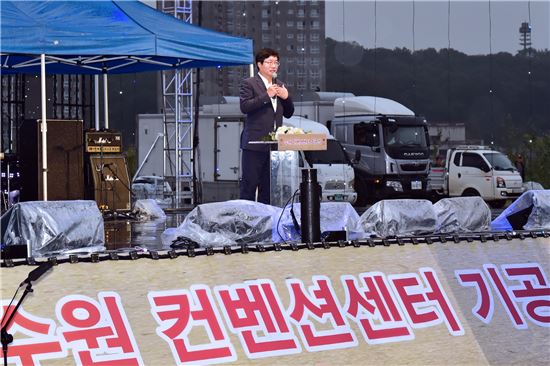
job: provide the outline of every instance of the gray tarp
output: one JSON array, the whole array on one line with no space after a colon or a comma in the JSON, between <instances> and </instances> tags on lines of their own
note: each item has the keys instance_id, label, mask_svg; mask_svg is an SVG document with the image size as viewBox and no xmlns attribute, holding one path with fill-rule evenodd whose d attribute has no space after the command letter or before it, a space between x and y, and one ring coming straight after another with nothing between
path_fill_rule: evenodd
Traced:
<instances>
[{"instance_id":1,"label":"gray tarp","mask_svg":"<svg viewBox=\"0 0 550 366\"><path fill-rule=\"evenodd\" d=\"M156 219L166 219L166 215L155 199L140 199L135 202L133 211L137 214L138 219L141 221Z\"/></svg>"},{"instance_id":2,"label":"gray tarp","mask_svg":"<svg viewBox=\"0 0 550 366\"><path fill-rule=\"evenodd\" d=\"M531 190L544 190L544 188L540 183L536 182L529 181L523 183L523 187L524 187L526 191Z\"/></svg>"},{"instance_id":3,"label":"gray tarp","mask_svg":"<svg viewBox=\"0 0 550 366\"><path fill-rule=\"evenodd\" d=\"M105 250L104 243L104 224L102 216L95 201L88 201L79 200L75 201L36 201L19 203L14 205L1 217L2 227L2 246L17 245L28 245L28 256L42 257L67 254L73 252L93 252Z\"/></svg>"},{"instance_id":4,"label":"gray tarp","mask_svg":"<svg viewBox=\"0 0 550 366\"><path fill-rule=\"evenodd\" d=\"M464 232L476 232L489 231L491 214L489 207L480 197L461 197L441 200L433 206L429 200L402 199L381 201L373 205L360 218L350 203L321 202L320 218L321 232L345 230L350 240L373 236L384 237ZM244 200L234 200L225 202L204 204L196 207L185 219L179 227L166 230L161 239L166 246L178 237L189 239L204 247L242 244L269 243L301 240L290 213L290 207L286 207L284 211L277 207ZM293 206L296 221L300 226L301 220L300 203ZM546 209L541 207L536 217L544 216Z\"/></svg>"},{"instance_id":5,"label":"gray tarp","mask_svg":"<svg viewBox=\"0 0 550 366\"><path fill-rule=\"evenodd\" d=\"M384 237L428 234L435 232L436 218L435 211L431 202L427 200L402 199L396 200L385 200L377 202L361 215L359 224L363 231L367 233L371 232L380 237Z\"/></svg>"},{"instance_id":6,"label":"gray tarp","mask_svg":"<svg viewBox=\"0 0 550 366\"><path fill-rule=\"evenodd\" d=\"M210 203L199 205L188 214L180 226L175 229L167 230L163 233L162 240L164 244L168 244L178 237L184 237L193 241L204 247L212 247L250 243L267 243L272 242L273 228L281 212L281 208L245 200L232 200L224 202Z\"/></svg>"},{"instance_id":7,"label":"gray tarp","mask_svg":"<svg viewBox=\"0 0 550 366\"><path fill-rule=\"evenodd\" d=\"M491 218L491 212L489 207L481 197L456 197L442 199L434 204L434 208L436 215L436 233L478 232L490 230Z\"/></svg>"},{"instance_id":8,"label":"gray tarp","mask_svg":"<svg viewBox=\"0 0 550 366\"><path fill-rule=\"evenodd\" d=\"M296 231L290 213L290 206L284 211L278 207L245 200L235 200L225 202L204 204L198 206L187 216L182 224L176 229L168 229L163 233L162 240L165 246L178 237L186 238L198 243L201 247L261 243L265 244L285 241L300 241L300 237ZM363 237L361 229L357 225L359 217L357 213L349 203L336 203L322 202L321 207L320 222L322 232L345 230L349 233L351 239ZM300 224L300 204L294 204L293 210L298 224Z\"/></svg>"},{"instance_id":9,"label":"gray tarp","mask_svg":"<svg viewBox=\"0 0 550 366\"><path fill-rule=\"evenodd\" d=\"M525 230L550 230L550 190L531 190L524 193L500 214L496 219L492 221L491 226L492 230L498 231Z\"/></svg>"},{"instance_id":10,"label":"gray tarp","mask_svg":"<svg viewBox=\"0 0 550 366\"><path fill-rule=\"evenodd\" d=\"M345 230L348 234L348 239L352 240L364 237L364 233L358 225L359 220L359 216L350 203L346 202L322 202L320 209L320 226L322 237L324 233L331 231L338 231ZM297 232L290 213L291 208L289 205L284 211L278 227L278 232L280 240L293 241L300 241L301 237ZM301 222L301 205L298 203L293 205L294 214L299 226Z\"/></svg>"}]
</instances>

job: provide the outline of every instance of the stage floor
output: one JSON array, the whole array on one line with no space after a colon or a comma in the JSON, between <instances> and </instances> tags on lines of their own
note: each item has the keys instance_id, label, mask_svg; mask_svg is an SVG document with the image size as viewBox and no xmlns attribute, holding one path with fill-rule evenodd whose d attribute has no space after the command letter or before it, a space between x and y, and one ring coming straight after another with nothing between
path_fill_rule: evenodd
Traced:
<instances>
[{"instance_id":1,"label":"stage floor","mask_svg":"<svg viewBox=\"0 0 550 366\"><path fill-rule=\"evenodd\" d=\"M107 220L104 222L105 234L105 245L107 250L114 250L139 247L151 250L170 250L169 245L163 246L161 238L162 233L168 228L175 228L181 224L188 212L182 213L166 213L166 220L141 221L120 219L112 220Z\"/></svg>"}]
</instances>

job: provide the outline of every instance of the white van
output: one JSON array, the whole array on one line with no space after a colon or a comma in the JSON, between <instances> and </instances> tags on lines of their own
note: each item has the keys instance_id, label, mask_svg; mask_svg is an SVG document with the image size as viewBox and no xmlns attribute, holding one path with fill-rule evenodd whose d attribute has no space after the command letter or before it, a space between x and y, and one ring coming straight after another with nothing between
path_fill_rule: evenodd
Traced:
<instances>
[{"instance_id":1,"label":"white van","mask_svg":"<svg viewBox=\"0 0 550 366\"><path fill-rule=\"evenodd\" d=\"M298 116L294 116L289 119L283 119L283 125L300 128L306 132L321 133L328 135L326 151L300 151L301 164L305 167L317 169L317 179L322 188L322 201L338 201L354 203L357 198L357 194L354 188L354 172L351 161L340 143L329 132L327 127L318 122L314 121Z\"/></svg>"},{"instance_id":2,"label":"white van","mask_svg":"<svg viewBox=\"0 0 550 366\"><path fill-rule=\"evenodd\" d=\"M515 198L524 192L522 177L505 154L483 146L459 146L447 150L444 167L433 167L430 176L430 188L441 195L453 197L458 196L480 196L494 208L503 207L508 199Z\"/></svg>"},{"instance_id":3,"label":"white van","mask_svg":"<svg viewBox=\"0 0 550 366\"><path fill-rule=\"evenodd\" d=\"M169 195L173 192L168 182L164 181L164 177L158 176L139 176L133 180L131 187L136 199L147 199L154 198L152 199L164 198L165 195Z\"/></svg>"}]
</instances>

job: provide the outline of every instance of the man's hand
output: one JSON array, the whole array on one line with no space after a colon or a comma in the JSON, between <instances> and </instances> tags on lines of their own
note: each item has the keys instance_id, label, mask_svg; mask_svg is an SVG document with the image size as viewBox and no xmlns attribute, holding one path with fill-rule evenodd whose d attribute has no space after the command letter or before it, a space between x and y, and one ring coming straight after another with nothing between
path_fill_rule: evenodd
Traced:
<instances>
[{"instance_id":1,"label":"man's hand","mask_svg":"<svg viewBox=\"0 0 550 366\"><path fill-rule=\"evenodd\" d=\"M284 85L282 86L277 86L276 95L282 99L285 100L288 98L288 91Z\"/></svg>"},{"instance_id":2,"label":"man's hand","mask_svg":"<svg viewBox=\"0 0 550 366\"><path fill-rule=\"evenodd\" d=\"M274 98L277 94L278 96L278 90L279 86L275 84L268 87L267 92L270 98Z\"/></svg>"}]
</instances>

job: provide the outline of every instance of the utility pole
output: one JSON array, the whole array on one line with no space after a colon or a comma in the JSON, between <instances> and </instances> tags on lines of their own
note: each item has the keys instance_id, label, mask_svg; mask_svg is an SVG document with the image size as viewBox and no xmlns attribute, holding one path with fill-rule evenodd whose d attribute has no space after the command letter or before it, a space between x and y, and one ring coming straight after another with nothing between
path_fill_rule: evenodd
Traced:
<instances>
[{"instance_id":1,"label":"utility pole","mask_svg":"<svg viewBox=\"0 0 550 366\"><path fill-rule=\"evenodd\" d=\"M523 46L523 50L526 51L531 49L531 27L529 23L527 22L522 22L520 29L519 27L520 39L520 45Z\"/></svg>"}]
</instances>

